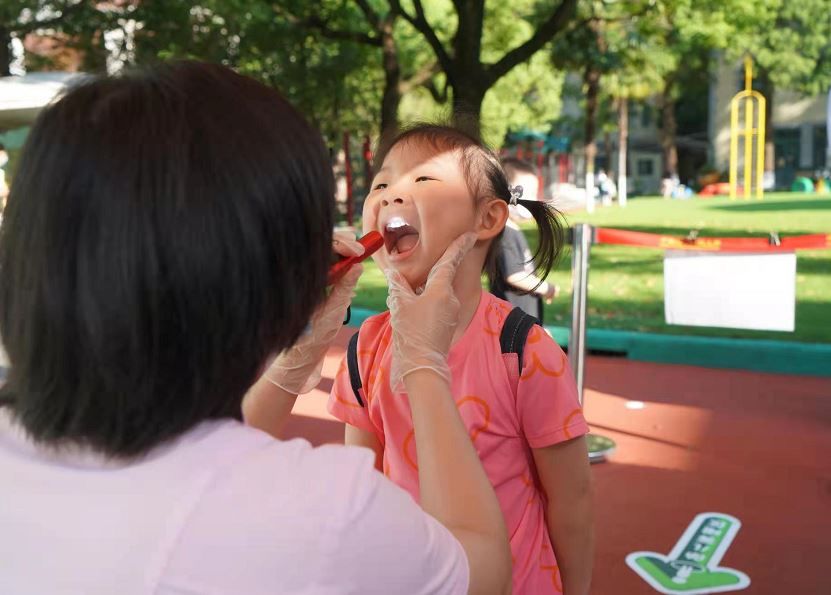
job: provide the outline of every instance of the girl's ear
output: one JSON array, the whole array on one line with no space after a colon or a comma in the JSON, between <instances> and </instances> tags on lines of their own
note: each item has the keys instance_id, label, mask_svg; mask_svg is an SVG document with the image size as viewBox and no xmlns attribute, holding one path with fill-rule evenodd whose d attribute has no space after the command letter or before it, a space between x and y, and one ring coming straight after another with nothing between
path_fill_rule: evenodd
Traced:
<instances>
[{"instance_id":1,"label":"girl's ear","mask_svg":"<svg viewBox=\"0 0 831 595\"><path fill-rule=\"evenodd\" d=\"M496 198L491 198L486 200L479 210L479 219L477 229L477 240L489 240L494 238L501 233L505 226L509 215L508 203L502 199Z\"/></svg>"}]
</instances>

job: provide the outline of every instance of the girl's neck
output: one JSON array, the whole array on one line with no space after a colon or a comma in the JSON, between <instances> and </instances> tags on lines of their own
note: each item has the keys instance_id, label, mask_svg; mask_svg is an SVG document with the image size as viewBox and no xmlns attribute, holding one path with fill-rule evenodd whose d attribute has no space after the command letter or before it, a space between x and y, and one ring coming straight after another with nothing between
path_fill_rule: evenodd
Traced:
<instances>
[{"instance_id":1,"label":"girl's neck","mask_svg":"<svg viewBox=\"0 0 831 595\"><path fill-rule=\"evenodd\" d=\"M482 265L479 258L467 258L461 264L458 270L453 284L454 292L461 305L459 315L459 319L453 337L453 345L463 336L475 315L480 302L482 293L481 278L481 272Z\"/></svg>"}]
</instances>

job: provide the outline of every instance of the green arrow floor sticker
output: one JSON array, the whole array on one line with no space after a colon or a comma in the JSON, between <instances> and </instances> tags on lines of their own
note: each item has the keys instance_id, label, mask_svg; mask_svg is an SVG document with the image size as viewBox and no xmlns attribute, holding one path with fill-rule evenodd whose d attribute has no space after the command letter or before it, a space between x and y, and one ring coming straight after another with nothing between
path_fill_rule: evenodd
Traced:
<instances>
[{"instance_id":1,"label":"green arrow floor sticker","mask_svg":"<svg viewBox=\"0 0 831 595\"><path fill-rule=\"evenodd\" d=\"M717 593L746 589L750 584L749 576L739 571L718 566L741 526L740 521L735 517L720 513L703 513L696 516L668 556L652 552L637 552L627 555L626 564L657 591L670 595L687 595Z\"/></svg>"}]
</instances>

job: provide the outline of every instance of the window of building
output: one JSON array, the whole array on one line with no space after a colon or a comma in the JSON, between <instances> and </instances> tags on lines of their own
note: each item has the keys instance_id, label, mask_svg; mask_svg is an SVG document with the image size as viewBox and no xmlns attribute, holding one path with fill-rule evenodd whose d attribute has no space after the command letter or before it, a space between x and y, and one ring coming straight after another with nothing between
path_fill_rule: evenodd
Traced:
<instances>
[{"instance_id":1,"label":"window of building","mask_svg":"<svg viewBox=\"0 0 831 595\"><path fill-rule=\"evenodd\" d=\"M651 159L637 159L637 175L647 177L654 175L654 161Z\"/></svg>"},{"instance_id":2,"label":"window of building","mask_svg":"<svg viewBox=\"0 0 831 595\"><path fill-rule=\"evenodd\" d=\"M826 165L826 153L828 145L827 128L825 125L816 125L813 130L813 169L824 169Z\"/></svg>"},{"instance_id":3,"label":"window of building","mask_svg":"<svg viewBox=\"0 0 831 595\"><path fill-rule=\"evenodd\" d=\"M652 125L653 115L653 111L652 107L648 104L644 104L641 113L641 128L648 128Z\"/></svg>"},{"instance_id":4,"label":"window of building","mask_svg":"<svg viewBox=\"0 0 831 595\"><path fill-rule=\"evenodd\" d=\"M787 189L794 181L801 158L801 148L800 129L796 127L789 128L774 128L773 135L775 159L775 174L777 187Z\"/></svg>"}]
</instances>

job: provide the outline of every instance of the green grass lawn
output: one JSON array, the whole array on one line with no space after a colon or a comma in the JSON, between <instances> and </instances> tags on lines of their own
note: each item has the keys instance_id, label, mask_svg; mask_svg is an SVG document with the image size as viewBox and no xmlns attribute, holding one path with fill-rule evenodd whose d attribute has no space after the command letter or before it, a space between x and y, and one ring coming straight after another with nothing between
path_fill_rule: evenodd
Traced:
<instances>
[{"instance_id":1,"label":"green grass lawn","mask_svg":"<svg viewBox=\"0 0 831 595\"><path fill-rule=\"evenodd\" d=\"M589 278L588 327L679 334L788 340L831 343L831 250L803 251L798 252L797 282L796 329L794 333L750 331L665 325L664 319L662 250L619 246L598 245L592 247ZM774 230L783 236L816 233L831 233L831 197L788 193L771 193L762 201L731 201L726 198L671 200L656 198L632 199L624 210L616 206L599 209L591 215L582 212L565 215L568 223L586 222L593 225L683 236L696 229L701 236L763 236ZM564 288L562 294L546 311L546 323L556 326L568 326L570 319L571 289L570 250L566 249L559 267L549 278ZM368 263L354 305L380 311L385 309L386 285L384 277L373 263ZM537 232L528 225L525 230L533 247Z\"/></svg>"}]
</instances>

